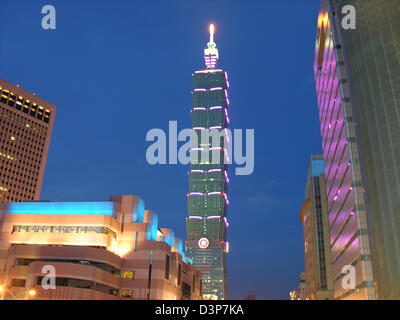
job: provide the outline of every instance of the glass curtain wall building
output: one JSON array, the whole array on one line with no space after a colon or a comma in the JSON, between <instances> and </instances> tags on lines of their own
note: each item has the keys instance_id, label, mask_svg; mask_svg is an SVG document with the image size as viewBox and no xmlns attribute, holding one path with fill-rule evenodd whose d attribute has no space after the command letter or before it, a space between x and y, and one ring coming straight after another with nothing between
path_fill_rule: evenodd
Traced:
<instances>
[{"instance_id":1,"label":"glass curtain wall building","mask_svg":"<svg viewBox=\"0 0 400 320\"><path fill-rule=\"evenodd\" d=\"M396 0L340 0L330 2L330 11L338 13L332 18L339 27L344 16L341 9L346 5L352 5L356 10L356 28L352 30L337 29L337 35L343 54L343 59L349 86L349 97L353 111L353 116L360 158L361 180L363 185L370 243L372 263L377 297L381 299L400 299L400 139L400 2Z\"/></svg>"},{"instance_id":2,"label":"glass curtain wall building","mask_svg":"<svg viewBox=\"0 0 400 320\"><path fill-rule=\"evenodd\" d=\"M192 123L191 162L189 176L188 210L187 227L186 253L198 270L202 271L203 283L203 297L207 299L228 299L227 284L226 254L228 251L228 246L226 234L228 226L227 213L228 200L227 196L228 178L227 170L228 158L227 145L229 139L227 129L229 121L228 110L229 101L227 92L229 85L226 72L217 68L219 55L214 40L214 26L210 25L210 41L204 52L205 64L206 68L193 74L194 88L192 93L193 107L191 111Z\"/></svg>"},{"instance_id":3,"label":"glass curtain wall building","mask_svg":"<svg viewBox=\"0 0 400 320\"><path fill-rule=\"evenodd\" d=\"M348 84L348 80L343 56L342 45L338 37L338 33L341 26L335 19L330 1L322 0L318 21L318 29L314 65L314 70L316 86L325 170L327 202L328 206L328 218L330 229L330 238L334 294L335 299L375 299L367 221L365 207L364 190L361 178L360 161L360 155L358 147ZM355 273L355 289L343 284L343 277L347 274L342 270L348 266L354 267Z\"/></svg>"}]
</instances>

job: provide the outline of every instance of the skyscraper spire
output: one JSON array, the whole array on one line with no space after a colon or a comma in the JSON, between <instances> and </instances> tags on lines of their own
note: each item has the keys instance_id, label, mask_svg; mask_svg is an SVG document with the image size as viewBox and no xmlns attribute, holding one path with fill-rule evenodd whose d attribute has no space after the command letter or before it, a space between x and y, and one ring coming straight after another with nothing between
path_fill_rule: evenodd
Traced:
<instances>
[{"instance_id":1,"label":"skyscraper spire","mask_svg":"<svg viewBox=\"0 0 400 320\"><path fill-rule=\"evenodd\" d=\"M205 64L207 68L208 69L214 69L217 67L219 55L218 54L218 49L216 48L216 44L214 41L214 35L215 29L214 24L210 24L209 28L210 36L210 40L207 45L207 47L204 51Z\"/></svg>"}]
</instances>

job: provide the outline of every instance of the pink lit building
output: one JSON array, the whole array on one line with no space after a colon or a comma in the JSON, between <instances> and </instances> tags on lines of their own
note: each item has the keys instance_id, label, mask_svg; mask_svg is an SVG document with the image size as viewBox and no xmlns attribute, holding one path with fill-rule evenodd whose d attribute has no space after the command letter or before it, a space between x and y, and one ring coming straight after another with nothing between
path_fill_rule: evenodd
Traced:
<instances>
[{"instance_id":1,"label":"pink lit building","mask_svg":"<svg viewBox=\"0 0 400 320\"><path fill-rule=\"evenodd\" d=\"M334 295L335 299L375 299L374 286L365 207L359 160L359 151L357 143L353 117L347 78L342 49L338 36L336 21L333 17L335 11L329 7L330 1L322 0L318 21L318 32L316 44L314 67L319 113L325 169L327 203L328 209L328 218L330 229L330 239ZM344 280L346 274L343 270L348 266L354 267L355 284L354 288L347 286Z\"/></svg>"}]
</instances>

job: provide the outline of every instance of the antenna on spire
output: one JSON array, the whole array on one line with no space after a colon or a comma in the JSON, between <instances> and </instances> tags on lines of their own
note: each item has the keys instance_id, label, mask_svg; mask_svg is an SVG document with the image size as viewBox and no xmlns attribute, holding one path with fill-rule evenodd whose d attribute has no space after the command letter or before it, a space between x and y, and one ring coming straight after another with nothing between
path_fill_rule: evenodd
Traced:
<instances>
[{"instance_id":1,"label":"antenna on spire","mask_svg":"<svg viewBox=\"0 0 400 320\"><path fill-rule=\"evenodd\" d=\"M216 43L214 42L214 38L215 28L214 24L210 24L209 26L210 40L207 45L207 47L204 51L205 63L207 68L210 69L215 69L217 66L219 56L218 54L218 50L216 47Z\"/></svg>"},{"instance_id":2,"label":"antenna on spire","mask_svg":"<svg viewBox=\"0 0 400 320\"><path fill-rule=\"evenodd\" d=\"M214 35L215 29L214 24L210 24L209 28L210 38L210 43L214 43Z\"/></svg>"}]
</instances>

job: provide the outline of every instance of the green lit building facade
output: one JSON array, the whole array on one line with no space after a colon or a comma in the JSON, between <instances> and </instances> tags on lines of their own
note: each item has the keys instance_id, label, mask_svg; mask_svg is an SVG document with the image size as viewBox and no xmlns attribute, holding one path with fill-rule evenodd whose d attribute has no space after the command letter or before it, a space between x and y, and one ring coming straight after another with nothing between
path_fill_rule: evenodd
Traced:
<instances>
[{"instance_id":1,"label":"green lit building facade","mask_svg":"<svg viewBox=\"0 0 400 320\"><path fill-rule=\"evenodd\" d=\"M229 100L227 91L229 86L226 72L217 68L218 58L218 51L213 39L213 25L210 25L210 42L204 52L206 68L193 74L194 88L192 93L193 107L191 111L192 121L191 164L190 163L189 181L187 231L186 253L193 263L202 273L203 280L202 285L203 297L207 299L228 299L227 280L226 255L229 249L226 235L228 226L227 217L227 208L228 204L227 189L229 181L227 171L227 166L229 161L227 147L229 140L227 127L229 122L228 111Z\"/></svg>"}]
</instances>

